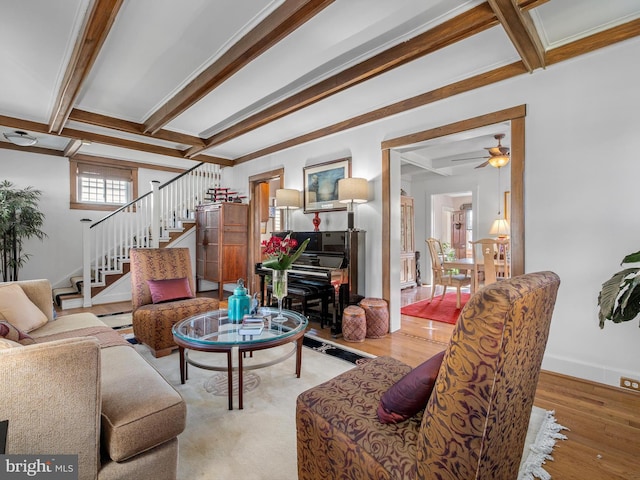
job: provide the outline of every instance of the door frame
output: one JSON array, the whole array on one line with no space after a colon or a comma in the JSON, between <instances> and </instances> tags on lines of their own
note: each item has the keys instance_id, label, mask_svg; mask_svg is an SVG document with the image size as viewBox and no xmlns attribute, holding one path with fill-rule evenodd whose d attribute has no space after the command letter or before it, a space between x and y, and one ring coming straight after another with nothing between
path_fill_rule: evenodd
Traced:
<instances>
[{"instance_id":1,"label":"door frame","mask_svg":"<svg viewBox=\"0 0 640 480\"><path fill-rule=\"evenodd\" d=\"M260 209L257 207L254 194L257 185L263 183L269 183L275 179L279 179L279 188L284 188L284 168L280 168L257 174L249 177L249 227L248 238L250 247L248 250L248 270L247 275L249 290L256 293L259 289L259 281L258 277L254 272L254 267L261 257L260 238L260 230L261 226Z\"/></svg>"},{"instance_id":2,"label":"door frame","mask_svg":"<svg viewBox=\"0 0 640 480\"><path fill-rule=\"evenodd\" d=\"M445 125L395 138L381 142L382 234L382 295L391 307L391 331L400 329L399 306L392 302L391 281L390 275L392 255L398 256L399 252L391 252L391 208L392 198L399 197L399 192L391 191L391 149L405 147L436 138L503 122L510 121L511 131L511 219L510 223L511 235L512 275L516 276L525 273L524 182L525 152L525 128L526 104L513 107Z\"/></svg>"}]
</instances>

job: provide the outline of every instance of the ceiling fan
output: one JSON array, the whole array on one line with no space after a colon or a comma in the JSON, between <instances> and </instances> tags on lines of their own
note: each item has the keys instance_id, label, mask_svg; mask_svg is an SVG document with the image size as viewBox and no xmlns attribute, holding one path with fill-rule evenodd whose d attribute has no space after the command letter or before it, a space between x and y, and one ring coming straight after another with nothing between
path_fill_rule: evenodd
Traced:
<instances>
[{"instance_id":1,"label":"ceiling fan","mask_svg":"<svg viewBox=\"0 0 640 480\"><path fill-rule=\"evenodd\" d=\"M486 161L475 167L476 169L486 167L484 166L490 165L496 168L500 168L508 164L510 160L509 152L509 148L501 145L501 141L505 136L505 134L497 134L493 137L498 141L498 145L494 147L484 147L489 153L490 157L477 157L461 159L455 159L451 161L455 161L471 160L477 158L486 158Z\"/></svg>"}]
</instances>

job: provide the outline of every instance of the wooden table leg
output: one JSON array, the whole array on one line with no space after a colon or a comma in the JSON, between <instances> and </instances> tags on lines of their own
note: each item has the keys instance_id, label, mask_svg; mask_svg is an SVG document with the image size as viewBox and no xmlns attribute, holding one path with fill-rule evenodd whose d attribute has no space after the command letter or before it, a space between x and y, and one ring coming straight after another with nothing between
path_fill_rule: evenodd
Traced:
<instances>
[{"instance_id":1,"label":"wooden table leg","mask_svg":"<svg viewBox=\"0 0 640 480\"><path fill-rule=\"evenodd\" d=\"M297 378L300 378L301 372L302 352L303 340L304 339L300 338L296 341L296 374Z\"/></svg>"},{"instance_id":2,"label":"wooden table leg","mask_svg":"<svg viewBox=\"0 0 640 480\"><path fill-rule=\"evenodd\" d=\"M233 411L233 390L232 386L233 382L232 374L233 376L232 363L232 355L231 350L227 350L227 358L228 390L228 404L229 402L228 409Z\"/></svg>"}]
</instances>

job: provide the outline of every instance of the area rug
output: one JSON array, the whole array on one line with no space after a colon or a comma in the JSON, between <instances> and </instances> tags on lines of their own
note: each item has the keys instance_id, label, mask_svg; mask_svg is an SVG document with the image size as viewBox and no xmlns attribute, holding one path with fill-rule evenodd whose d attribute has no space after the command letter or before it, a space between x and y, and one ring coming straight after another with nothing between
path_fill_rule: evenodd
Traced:
<instances>
[{"instance_id":1,"label":"area rug","mask_svg":"<svg viewBox=\"0 0 640 480\"><path fill-rule=\"evenodd\" d=\"M304 347L301 378L295 376L295 360L293 356L281 363L255 371L261 377L258 385L244 396L244 410L237 410L237 396L233 396L236 410L227 410L227 397L207 391L213 372L193 367L189 368L189 378L184 386L180 384L178 356L176 352L166 357L154 358L144 345L135 345L136 350L152 364L180 392L187 404L187 427L179 437L179 455L178 478L194 480L239 478L251 480L297 479L295 408L296 397L302 392L354 367L353 363L322 352L323 347L318 350ZM562 428L555 423L553 413L534 407L531 418L519 480L550 479L543 467L544 461L551 459L550 454L557 438L567 438L558 433ZM207 357L198 360L222 366L226 360L224 355L196 352ZM282 353L272 349L254 353L257 357L246 361L265 361L264 356Z\"/></svg>"},{"instance_id":2,"label":"area rug","mask_svg":"<svg viewBox=\"0 0 640 480\"><path fill-rule=\"evenodd\" d=\"M456 292L450 292L445 295L443 299L441 294L433 298L433 300L424 300L401 307L401 314L452 324L456 323L462 308L470 298L470 293L461 293L461 309L456 308Z\"/></svg>"}]
</instances>

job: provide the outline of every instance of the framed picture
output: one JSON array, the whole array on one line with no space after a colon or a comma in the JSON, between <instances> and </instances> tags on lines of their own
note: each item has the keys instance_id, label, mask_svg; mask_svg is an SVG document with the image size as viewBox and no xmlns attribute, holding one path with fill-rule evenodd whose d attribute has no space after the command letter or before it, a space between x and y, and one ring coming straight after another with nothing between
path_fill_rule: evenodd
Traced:
<instances>
[{"instance_id":1,"label":"framed picture","mask_svg":"<svg viewBox=\"0 0 640 480\"><path fill-rule=\"evenodd\" d=\"M349 157L319 164L304 167L303 171L304 179L304 212L309 213L323 211L328 211L347 210L347 205L338 202L338 180L351 177L351 158Z\"/></svg>"}]
</instances>

